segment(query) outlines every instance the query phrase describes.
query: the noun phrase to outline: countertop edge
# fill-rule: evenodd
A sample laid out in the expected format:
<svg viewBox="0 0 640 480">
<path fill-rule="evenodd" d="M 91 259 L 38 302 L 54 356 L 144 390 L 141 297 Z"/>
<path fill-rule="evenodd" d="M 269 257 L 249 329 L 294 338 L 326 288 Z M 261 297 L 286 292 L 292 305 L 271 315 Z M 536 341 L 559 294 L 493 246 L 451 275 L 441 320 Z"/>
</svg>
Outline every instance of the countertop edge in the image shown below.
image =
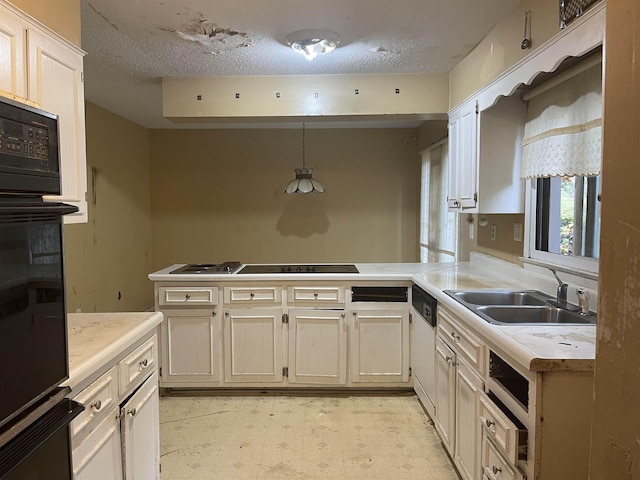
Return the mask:
<svg viewBox="0 0 640 480">
<path fill-rule="evenodd" d="M 154 330 L 163 320 L 162 312 L 114 312 L 112 313 L 82 313 L 68 314 L 69 346 L 69 378 L 61 385 L 69 386 L 75 395 L 93 381 L 101 374 L 113 366 L 124 352 L 137 342 L 152 334 Z M 82 333 L 74 335 L 73 328 L 82 330 L 92 323 L 97 328 L 109 328 L 115 322 L 120 322 L 119 333 L 117 340 L 101 346 L 97 350 L 77 358 L 78 348 L 73 344 L 78 341 L 83 341 Z"/>
</svg>

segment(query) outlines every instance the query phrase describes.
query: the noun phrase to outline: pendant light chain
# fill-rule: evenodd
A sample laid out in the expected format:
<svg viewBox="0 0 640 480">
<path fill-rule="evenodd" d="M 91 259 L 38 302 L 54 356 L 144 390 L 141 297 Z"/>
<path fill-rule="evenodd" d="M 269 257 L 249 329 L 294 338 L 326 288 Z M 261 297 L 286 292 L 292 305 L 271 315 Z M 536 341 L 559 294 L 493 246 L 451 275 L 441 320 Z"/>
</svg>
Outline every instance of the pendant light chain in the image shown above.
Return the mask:
<svg viewBox="0 0 640 480">
<path fill-rule="evenodd" d="M 305 124 L 303 121 L 302 130 L 302 154 L 303 168 L 306 168 L 305 157 Z"/>
</svg>

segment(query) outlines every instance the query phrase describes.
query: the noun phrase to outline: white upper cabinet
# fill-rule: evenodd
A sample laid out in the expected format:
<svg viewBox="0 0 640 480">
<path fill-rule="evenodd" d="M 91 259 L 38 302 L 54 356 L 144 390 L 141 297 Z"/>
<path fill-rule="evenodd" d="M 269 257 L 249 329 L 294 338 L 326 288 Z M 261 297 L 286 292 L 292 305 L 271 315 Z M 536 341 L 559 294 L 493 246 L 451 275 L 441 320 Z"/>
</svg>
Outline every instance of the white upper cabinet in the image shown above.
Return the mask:
<svg viewBox="0 0 640 480">
<path fill-rule="evenodd" d="M 87 187 L 83 65 L 84 52 L 58 36 L 14 7 L 1 2 L 0 7 L 0 94 L 35 106 L 58 116 L 61 182 L 62 191 L 60 196 L 47 196 L 46 200 L 63 202 L 78 207 L 78 212 L 64 217 L 65 223 L 83 223 L 87 221 Z"/>
<path fill-rule="evenodd" d="M 450 113 L 449 128 L 449 156 L 450 160 L 449 171 L 449 180 L 447 202 L 451 210 L 469 212 L 476 207 L 477 202 L 478 136 L 478 116 L 477 105 L 475 101 L 469 101 Z"/>
<path fill-rule="evenodd" d="M 27 74 L 27 67 L 25 57 L 26 31 L 26 25 L 24 21 L 10 12 L 4 6 L 0 4 L 0 93 L 5 96 L 13 97 L 17 97 L 21 99 L 26 99 L 27 95 L 27 86 L 26 82 Z"/>
</svg>

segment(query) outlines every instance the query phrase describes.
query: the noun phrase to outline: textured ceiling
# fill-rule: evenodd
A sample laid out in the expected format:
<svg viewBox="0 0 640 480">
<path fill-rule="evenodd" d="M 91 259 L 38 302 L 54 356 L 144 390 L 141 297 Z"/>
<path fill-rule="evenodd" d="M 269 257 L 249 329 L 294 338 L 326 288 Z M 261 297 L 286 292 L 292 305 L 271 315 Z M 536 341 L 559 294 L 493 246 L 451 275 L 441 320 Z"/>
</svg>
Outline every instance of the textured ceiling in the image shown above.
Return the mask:
<svg viewBox="0 0 640 480">
<path fill-rule="evenodd" d="M 167 76 L 351 74 L 430 73 L 448 72 L 521 0 L 327 0 L 312 2 L 281 0 L 82 0 L 82 47 L 87 53 L 85 60 L 85 93 L 87 100 L 149 128 L 188 128 L 189 124 L 176 125 L 162 117 L 161 78 Z M 310 28 L 334 30 L 342 37 L 342 44 L 334 52 L 310 62 L 286 46 L 285 39 L 290 32 Z"/>
</svg>

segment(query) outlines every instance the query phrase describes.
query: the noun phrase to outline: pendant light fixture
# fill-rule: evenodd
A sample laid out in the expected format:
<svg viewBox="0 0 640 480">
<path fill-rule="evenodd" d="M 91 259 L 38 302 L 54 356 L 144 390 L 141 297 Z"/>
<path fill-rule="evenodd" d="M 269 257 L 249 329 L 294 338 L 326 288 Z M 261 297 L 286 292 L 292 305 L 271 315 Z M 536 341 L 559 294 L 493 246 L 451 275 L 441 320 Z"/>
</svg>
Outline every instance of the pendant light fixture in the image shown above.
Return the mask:
<svg viewBox="0 0 640 480">
<path fill-rule="evenodd" d="M 306 168 L 305 159 L 305 125 L 303 122 L 302 127 L 302 168 L 295 168 L 296 178 L 288 183 L 284 191 L 285 194 L 292 194 L 297 193 L 301 194 L 314 193 L 325 193 L 325 188 L 321 182 L 316 179 L 312 178 L 313 169 L 309 168 Z"/>
</svg>

